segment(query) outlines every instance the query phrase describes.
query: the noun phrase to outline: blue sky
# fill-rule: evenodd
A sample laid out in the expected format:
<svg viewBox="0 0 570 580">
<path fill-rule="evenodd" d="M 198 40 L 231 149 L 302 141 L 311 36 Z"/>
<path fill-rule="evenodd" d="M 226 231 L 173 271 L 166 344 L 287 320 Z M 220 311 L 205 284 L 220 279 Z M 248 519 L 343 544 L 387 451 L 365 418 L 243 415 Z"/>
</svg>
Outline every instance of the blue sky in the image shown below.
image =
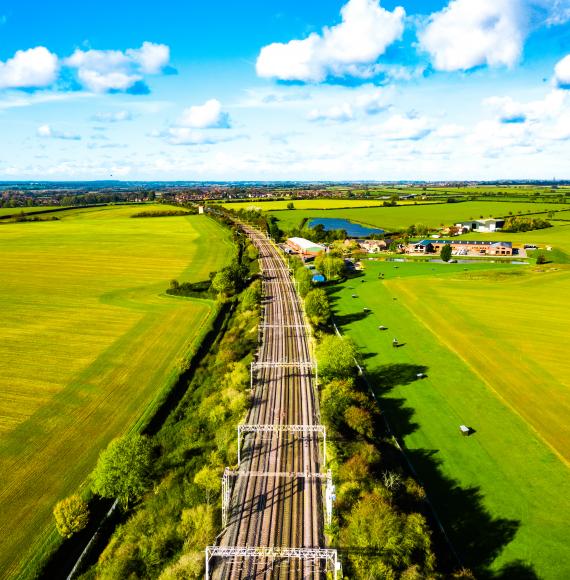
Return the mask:
<svg viewBox="0 0 570 580">
<path fill-rule="evenodd" d="M 570 178 L 570 0 L 450 0 L 404 1 L 372 0 L 321 1 L 177 2 L 33 2 L 25 1 L 0 3 L 0 179 L 283 179 L 342 180 Z"/>
</svg>

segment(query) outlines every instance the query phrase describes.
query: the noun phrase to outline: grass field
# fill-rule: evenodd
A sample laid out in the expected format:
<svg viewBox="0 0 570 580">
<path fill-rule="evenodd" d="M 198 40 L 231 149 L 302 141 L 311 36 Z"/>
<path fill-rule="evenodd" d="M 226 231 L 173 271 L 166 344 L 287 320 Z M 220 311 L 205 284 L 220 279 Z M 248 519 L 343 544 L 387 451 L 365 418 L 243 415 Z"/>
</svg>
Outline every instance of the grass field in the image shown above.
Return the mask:
<svg viewBox="0 0 570 580">
<path fill-rule="evenodd" d="M 503 240 L 512 242 L 518 244 L 526 244 L 524 243 L 539 245 L 539 247 L 551 246 L 560 249 L 569 254 L 570 254 L 570 222 L 557 222 L 552 219 L 554 226 L 550 228 L 519 233 L 499 232 L 493 233 L 491 236 L 493 240 L 499 241 Z M 461 236 L 461 239 L 485 239 L 489 238 L 489 234 L 483 234 L 472 233 Z"/>
<path fill-rule="evenodd" d="M 330 289 L 338 324 L 362 349 L 364 361 L 384 412 L 407 448 L 408 454 L 427 490 L 452 541 L 466 565 L 477 570 L 479 578 L 538 578 L 562 580 L 570 577 L 570 505 L 567 500 L 570 490 L 570 432 L 567 421 L 570 414 L 570 366 L 566 352 L 570 314 L 563 301 L 570 287 L 570 268 L 550 266 L 537 271 L 527 266 L 517 266 L 374 262 L 366 262 L 365 284 L 357 278 Z M 459 435 L 459 424 L 471 426 L 476 432 L 468 438 Z M 390 346 L 393 336 L 405 345 L 399 348 Z M 427 379 L 417 380 L 417 372 L 427 373 Z M 385 272 L 385 282 L 378 281 L 379 272 Z M 371 308 L 371 314 L 363 313 L 364 306 Z M 378 331 L 380 323 L 390 330 Z"/>
<path fill-rule="evenodd" d="M 0 217 L 10 215 L 17 215 L 23 213 L 30 214 L 47 211 L 48 210 L 60 209 L 60 206 L 35 206 L 33 207 L 28 207 L 6 208 L 0 208 Z"/>
<path fill-rule="evenodd" d="M 224 207 L 237 210 L 242 209 L 254 209 L 268 211 L 286 210 L 289 203 L 293 203 L 296 210 L 322 209 L 326 210 L 330 209 L 349 208 L 376 207 L 381 207 L 385 200 L 347 199 L 305 199 L 301 200 L 269 201 L 253 201 L 235 202 L 223 203 Z M 398 206 L 414 205 L 414 201 L 404 200 L 398 202 Z M 438 202 L 422 202 L 425 203 L 440 203 Z"/>
<path fill-rule="evenodd" d="M 0 305 L 3 321 L 0 331 L 0 470 L 3 479 L 0 494 L 0 577 L 17 576 L 18 566 L 52 538 L 51 510 L 55 502 L 78 488 L 93 467 L 98 454 L 112 438 L 128 430 L 175 375 L 178 362 L 185 356 L 214 310 L 211 302 L 170 297 L 164 294 L 171 278 L 198 282 L 225 263 L 231 251 L 227 232 L 205 216 L 129 219 L 140 208 L 128 207 L 96 208 L 66 212 L 58 222 L 23 223 L 0 226 Z"/>
<path fill-rule="evenodd" d="M 459 221 L 473 218 L 477 219 L 481 216 L 486 217 L 499 217 L 506 216 L 511 210 L 515 215 L 519 212 L 545 212 L 560 209 L 568 208 L 568 205 L 557 204 L 516 202 L 486 202 L 476 201 L 451 204 L 411 205 L 400 207 L 390 207 L 320 210 L 293 210 L 277 211 L 272 214 L 282 223 L 281 228 L 289 229 L 298 226 L 303 218 L 315 218 L 319 217 L 342 218 L 381 228 L 385 230 L 395 230 L 404 228 L 414 224 L 423 224 L 430 227 L 436 227 L 441 224 L 450 225 Z"/>
</svg>

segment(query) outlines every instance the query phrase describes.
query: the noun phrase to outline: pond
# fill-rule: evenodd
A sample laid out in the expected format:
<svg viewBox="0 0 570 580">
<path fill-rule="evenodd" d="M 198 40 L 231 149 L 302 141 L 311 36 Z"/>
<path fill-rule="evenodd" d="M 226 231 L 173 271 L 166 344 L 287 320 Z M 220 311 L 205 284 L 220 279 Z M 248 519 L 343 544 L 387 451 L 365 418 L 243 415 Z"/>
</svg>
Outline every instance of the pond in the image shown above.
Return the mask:
<svg viewBox="0 0 570 580">
<path fill-rule="evenodd" d="M 345 219 L 337 218 L 314 218 L 309 221 L 308 225 L 311 229 L 318 225 L 323 225 L 325 231 L 336 230 L 345 230 L 348 236 L 354 238 L 366 238 L 374 234 L 383 234 L 385 230 L 364 226 Z"/>
</svg>

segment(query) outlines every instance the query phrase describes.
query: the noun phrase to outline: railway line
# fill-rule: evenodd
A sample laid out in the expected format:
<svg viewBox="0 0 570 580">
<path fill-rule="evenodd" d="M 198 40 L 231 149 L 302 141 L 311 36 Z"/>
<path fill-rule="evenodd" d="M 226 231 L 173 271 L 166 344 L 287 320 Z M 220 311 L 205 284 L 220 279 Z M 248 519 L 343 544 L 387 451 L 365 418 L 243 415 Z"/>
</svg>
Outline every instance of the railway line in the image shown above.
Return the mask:
<svg viewBox="0 0 570 580">
<path fill-rule="evenodd" d="M 216 545 L 206 549 L 207 577 L 217 579 L 324 579 L 326 571 L 336 572 L 336 551 L 325 548 L 324 528 L 326 513 L 330 513 L 331 479 L 324 470 L 324 446 L 326 433 L 321 426 L 315 376 L 316 365 L 313 357 L 310 330 L 305 320 L 302 306 L 287 268 L 276 247 L 263 234 L 244 226 L 244 231 L 258 248 L 263 290 L 262 313 L 259 348 L 252 369 L 252 393 L 251 406 L 245 421 L 239 430 L 239 464 L 236 470 L 226 469 L 223 482 L 223 530 Z"/>
</svg>

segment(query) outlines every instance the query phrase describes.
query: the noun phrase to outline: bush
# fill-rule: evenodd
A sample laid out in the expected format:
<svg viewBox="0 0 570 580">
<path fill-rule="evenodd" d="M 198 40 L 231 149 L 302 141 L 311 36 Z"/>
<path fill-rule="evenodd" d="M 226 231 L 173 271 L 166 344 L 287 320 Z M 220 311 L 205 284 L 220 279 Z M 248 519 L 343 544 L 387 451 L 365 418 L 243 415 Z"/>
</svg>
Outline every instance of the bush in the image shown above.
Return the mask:
<svg viewBox="0 0 570 580">
<path fill-rule="evenodd" d="M 86 527 L 89 520 L 89 510 L 86 502 L 77 495 L 73 495 L 57 503 L 53 510 L 57 531 L 62 537 L 69 538 Z"/>
</svg>

